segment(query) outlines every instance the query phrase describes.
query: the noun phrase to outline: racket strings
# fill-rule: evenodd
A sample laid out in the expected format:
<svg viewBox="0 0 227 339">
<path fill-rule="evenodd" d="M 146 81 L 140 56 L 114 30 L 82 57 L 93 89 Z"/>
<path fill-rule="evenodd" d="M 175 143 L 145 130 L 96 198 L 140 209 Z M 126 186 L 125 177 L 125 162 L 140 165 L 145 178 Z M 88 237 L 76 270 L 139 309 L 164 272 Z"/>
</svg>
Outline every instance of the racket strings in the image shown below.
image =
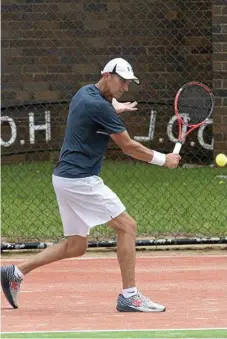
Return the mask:
<svg viewBox="0 0 227 339">
<path fill-rule="evenodd" d="M 209 115 L 212 109 L 213 102 L 211 97 L 209 93 L 202 86 L 187 86 L 181 93 L 178 100 L 178 107 L 179 113 L 185 115 L 185 119 L 186 119 L 188 124 L 192 125 L 193 124 L 197 124 L 205 120 Z"/>
</svg>

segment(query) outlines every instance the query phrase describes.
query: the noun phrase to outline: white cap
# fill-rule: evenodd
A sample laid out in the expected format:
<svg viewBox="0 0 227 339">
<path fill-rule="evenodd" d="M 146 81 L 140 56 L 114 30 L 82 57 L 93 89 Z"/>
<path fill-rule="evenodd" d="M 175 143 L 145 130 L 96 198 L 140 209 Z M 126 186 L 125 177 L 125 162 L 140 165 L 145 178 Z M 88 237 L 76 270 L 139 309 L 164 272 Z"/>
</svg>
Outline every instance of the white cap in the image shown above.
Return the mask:
<svg viewBox="0 0 227 339">
<path fill-rule="evenodd" d="M 139 85 L 140 83 L 139 79 L 135 76 L 131 66 L 127 61 L 121 58 L 116 58 L 111 60 L 105 65 L 105 66 L 103 70 L 102 69 L 101 74 L 108 73 L 118 74 L 121 77 L 126 80 L 132 80 L 137 84 Z"/>
</svg>

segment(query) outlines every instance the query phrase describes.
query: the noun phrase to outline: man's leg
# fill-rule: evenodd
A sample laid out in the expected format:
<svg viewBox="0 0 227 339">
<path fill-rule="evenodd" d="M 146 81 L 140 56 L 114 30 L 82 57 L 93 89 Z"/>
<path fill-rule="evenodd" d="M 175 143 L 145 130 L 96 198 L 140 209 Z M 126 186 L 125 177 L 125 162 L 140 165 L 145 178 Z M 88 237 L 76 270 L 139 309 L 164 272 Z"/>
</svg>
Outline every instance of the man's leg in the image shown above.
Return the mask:
<svg viewBox="0 0 227 339">
<path fill-rule="evenodd" d="M 61 260 L 65 258 L 82 256 L 86 251 L 88 243 L 87 237 L 83 237 L 74 235 L 76 236 L 70 236 L 59 244 L 56 244 L 31 257 L 26 261 L 22 264 L 17 267 L 13 265 L 1 267 L 1 282 L 3 291 L 8 301 L 12 307 L 17 308 L 18 304 L 17 299 L 20 288 L 20 285 L 23 280 L 23 275 L 28 273 L 38 267 L 57 261 Z"/>
<path fill-rule="evenodd" d="M 109 222 L 108 224 L 111 228 L 115 229 L 117 236 L 117 254 L 122 276 L 123 288 L 122 294 L 119 295 L 117 302 L 117 310 L 121 312 L 161 312 L 165 311 L 165 307 L 161 305 L 155 303 L 138 291 L 136 287 L 135 278 L 136 248 L 135 250 L 136 232 L 136 223 L 133 218 L 129 216 L 125 211 L 117 217 Z"/>
<path fill-rule="evenodd" d="M 84 237 L 75 235 L 67 237 L 64 241 L 47 248 L 46 249 L 30 258 L 22 264 L 17 267 L 23 273 L 21 274 L 26 274 L 38 267 L 57 261 L 67 258 L 74 257 L 78 257 L 83 255 L 86 251 L 88 244 L 87 237 Z"/>
<path fill-rule="evenodd" d="M 122 278 L 123 288 L 124 289 L 130 288 L 135 286 L 135 273 L 136 253 L 135 249 L 136 233 L 136 223 L 133 218 L 129 216 L 125 211 L 119 216 L 108 223 L 108 225 L 116 231 L 117 239 L 117 253 L 118 261 L 120 266 Z"/>
</svg>

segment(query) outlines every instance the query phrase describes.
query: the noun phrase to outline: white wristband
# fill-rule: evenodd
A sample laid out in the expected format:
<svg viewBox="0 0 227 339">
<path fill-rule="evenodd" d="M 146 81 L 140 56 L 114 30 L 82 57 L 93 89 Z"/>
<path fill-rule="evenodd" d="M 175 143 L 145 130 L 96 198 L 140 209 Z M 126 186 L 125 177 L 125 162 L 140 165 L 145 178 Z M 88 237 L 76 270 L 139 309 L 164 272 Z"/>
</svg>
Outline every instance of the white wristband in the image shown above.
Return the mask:
<svg viewBox="0 0 227 339">
<path fill-rule="evenodd" d="M 151 151 L 153 152 L 153 156 L 151 161 L 149 163 L 157 165 L 162 166 L 165 164 L 166 160 L 166 155 L 162 153 L 155 151 Z"/>
</svg>

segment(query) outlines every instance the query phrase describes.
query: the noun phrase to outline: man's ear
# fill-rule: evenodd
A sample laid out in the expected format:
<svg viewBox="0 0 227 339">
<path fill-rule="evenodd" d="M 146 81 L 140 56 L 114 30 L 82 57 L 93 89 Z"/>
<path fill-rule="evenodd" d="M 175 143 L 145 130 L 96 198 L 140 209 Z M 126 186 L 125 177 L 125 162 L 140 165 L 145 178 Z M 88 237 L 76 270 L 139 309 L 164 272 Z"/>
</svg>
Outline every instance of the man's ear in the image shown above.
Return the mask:
<svg viewBox="0 0 227 339">
<path fill-rule="evenodd" d="M 109 73 L 103 73 L 102 77 L 105 79 L 107 79 L 111 77 L 111 74 Z"/>
</svg>

